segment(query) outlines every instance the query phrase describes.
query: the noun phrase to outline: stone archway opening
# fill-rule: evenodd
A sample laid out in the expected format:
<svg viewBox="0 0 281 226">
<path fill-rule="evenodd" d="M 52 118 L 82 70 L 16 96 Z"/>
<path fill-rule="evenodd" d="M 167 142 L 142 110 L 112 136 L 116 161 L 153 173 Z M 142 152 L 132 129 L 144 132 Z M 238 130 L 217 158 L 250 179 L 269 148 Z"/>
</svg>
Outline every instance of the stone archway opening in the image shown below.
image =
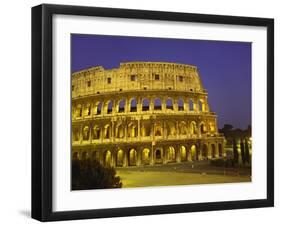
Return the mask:
<svg viewBox="0 0 281 226">
<path fill-rule="evenodd" d="M 155 152 L 155 163 L 157 164 L 158 163 L 162 163 L 162 150 L 160 149 L 156 149 Z"/>
<path fill-rule="evenodd" d="M 144 148 L 142 151 L 142 164 L 144 165 L 148 165 L 150 162 L 150 150 L 148 148 Z"/>
<path fill-rule="evenodd" d="M 202 156 L 204 160 L 207 160 L 208 158 L 208 148 L 207 144 L 203 144 L 202 152 Z"/>
<path fill-rule="evenodd" d="M 110 151 L 109 150 L 105 152 L 104 155 L 104 166 L 107 167 L 111 167 L 112 163 L 112 155 Z"/>
<path fill-rule="evenodd" d="M 188 158 L 186 157 L 188 157 L 187 154 L 188 154 L 187 151 L 186 147 L 185 146 L 181 146 L 180 149 L 180 157 L 182 162 L 187 161 Z"/>
<path fill-rule="evenodd" d="M 134 149 L 130 149 L 129 152 L 129 166 L 136 166 L 137 164 L 137 151 Z"/>
<path fill-rule="evenodd" d="M 211 150 L 212 158 L 215 158 L 216 156 L 216 151 L 215 144 L 211 144 Z"/>
<path fill-rule="evenodd" d="M 124 164 L 124 155 L 125 157 L 124 152 L 122 149 L 120 149 L 117 151 L 116 166 L 118 167 L 122 167 Z"/>
<path fill-rule="evenodd" d="M 167 159 L 167 162 L 175 162 L 176 160 L 176 153 L 174 147 L 170 146 L 171 147 L 168 147 L 166 155 Z"/>
<path fill-rule="evenodd" d="M 193 161 L 199 160 L 199 155 L 196 145 L 192 145 L 190 148 L 192 162 Z"/>
</svg>

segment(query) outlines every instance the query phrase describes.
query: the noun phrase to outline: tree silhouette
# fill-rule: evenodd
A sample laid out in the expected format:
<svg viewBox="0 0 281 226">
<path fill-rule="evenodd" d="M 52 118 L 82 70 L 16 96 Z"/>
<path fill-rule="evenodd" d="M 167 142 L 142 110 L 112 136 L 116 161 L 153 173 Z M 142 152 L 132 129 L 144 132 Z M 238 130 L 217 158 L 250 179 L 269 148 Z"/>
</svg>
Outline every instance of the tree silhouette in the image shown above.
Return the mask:
<svg viewBox="0 0 281 226">
<path fill-rule="evenodd" d="M 239 154 L 237 148 L 236 140 L 234 138 L 233 141 L 233 155 L 234 163 L 238 164 L 239 156 Z"/>
<path fill-rule="evenodd" d="M 245 142 L 245 161 L 248 163 L 250 163 L 250 158 L 249 147 L 247 139 Z"/>
<path fill-rule="evenodd" d="M 246 161 L 245 156 L 245 149 L 243 140 L 242 138 L 240 142 L 241 156 L 243 164 L 245 164 Z"/>
</svg>

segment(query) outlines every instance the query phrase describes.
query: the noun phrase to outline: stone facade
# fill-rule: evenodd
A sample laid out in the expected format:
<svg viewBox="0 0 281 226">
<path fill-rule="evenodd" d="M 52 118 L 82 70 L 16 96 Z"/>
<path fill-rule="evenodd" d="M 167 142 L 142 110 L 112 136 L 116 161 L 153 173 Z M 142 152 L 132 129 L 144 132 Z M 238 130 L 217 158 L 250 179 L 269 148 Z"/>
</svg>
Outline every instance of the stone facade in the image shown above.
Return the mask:
<svg viewBox="0 0 281 226">
<path fill-rule="evenodd" d="M 216 114 L 211 111 L 207 100 L 207 91 L 204 89 L 198 73 L 197 67 L 183 64 L 156 62 L 129 62 L 121 63 L 119 68 L 107 70 L 100 66 L 79 71 L 72 74 L 72 150 L 73 158 L 95 158 L 104 165 L 117 167 L 161 164 L 217 158 L 224 156 L 224 136 L 218 133 Z"/>
</svg>

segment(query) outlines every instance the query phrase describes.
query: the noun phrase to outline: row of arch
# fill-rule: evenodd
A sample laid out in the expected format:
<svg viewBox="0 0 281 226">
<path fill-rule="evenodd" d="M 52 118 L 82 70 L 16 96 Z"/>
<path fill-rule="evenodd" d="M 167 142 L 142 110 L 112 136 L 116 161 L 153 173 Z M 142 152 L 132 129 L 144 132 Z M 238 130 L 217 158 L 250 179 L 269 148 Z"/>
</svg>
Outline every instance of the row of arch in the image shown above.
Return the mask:
<svg viewBox="0 0 281 226">
<path fill-rule="evenodd" d="M 206 122 L 202 121 L 199 124 L 194 121 L 187 122 L 185 121 L 160 121 L 152 123 L 149 120 L 140 122 L 136 121 L 133 121 L 127 124 L 122 122 L 114 124 L 115 123 L 107 123 L 103 125 L 94 124 L 92 125 L 85 125 L 82 127 L 74 127 L 72 131 L 73 131 L 73 141 L 97 139 L 97 140 L 104 139 L 118 138 L 121 139 L 127 138 L 146 137 L 150 136 L 159 137 L 165 137 L 167 138 L 176 136 L 199 135 L 216 132 L 215 121 Z"/>
<path fill-rule="evenodd" d="M 110 150 L 106 150 L 102 152 L 94 151 L 90 152 L 84 151 L 80 152 L 76 151 L 73 152 L 73 159 L 85 159 L 90 158 L 98 160 L 101 164 L 107 167 L 116 167 L 135 166 L 146 165 L 163 164 L 181 162 L 195 161 L 204 160 L 223 157 L 223 147 L 221 143 L 216 144 L 212 143 L 213 144 L 202 144 L 201 151 L 197 144 L 190 145 L 188 149 L 186 145 L 182 145 L 177 149 L 173 145 L 162 148 L 161 147 L 153 149 L 147 147 L 140 149 L 130 148 L 126 150 L 121 148 L 120 148 L 115 151 Z"/>
<path fill-rule="evenodd" d="M 117 101 L 115 105 L 113 100 L 109 100 L 105 102 L 98 101 L 94 104 L 87 103 L 83 107 L 81 103 L 73 107 L 73 114 L 74 118 L 79 117 L 104 114 L 121 113 L 129 112 L 150 111 L 150 110 L 157 111 L 165 110 L 172 111 L 188 111 L 192 112 L 195 111 L 204 112 L 208 111 L 208 107 L 206 99 L 199 99 L 198 101 L 194 99 L 190 99 L 185 102 L 183 98 L 174 99 L 169 97 L 164 99 L 157 97 L 152 99 L 148 98 L 143 98 L 138 101 L 137 98 L 132 98 L 128 101 L 124 98 Z"/>
</svg>

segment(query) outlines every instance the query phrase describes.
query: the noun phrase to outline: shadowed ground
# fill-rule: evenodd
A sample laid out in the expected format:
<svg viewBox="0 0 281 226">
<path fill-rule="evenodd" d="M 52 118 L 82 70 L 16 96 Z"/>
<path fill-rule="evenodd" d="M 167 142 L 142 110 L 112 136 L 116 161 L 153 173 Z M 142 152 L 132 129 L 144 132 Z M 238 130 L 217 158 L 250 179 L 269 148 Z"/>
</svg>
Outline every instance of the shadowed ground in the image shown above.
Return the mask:
<svg viewBox="0 0 281 226">
<path fill-rule="evenodd" d="M 227 168 L 210 166 L 207 162 L 198 162 L 196 163 L 191 163 L 171 164 L 163 165 L 122 168 L 117 168 L 117 175 L 121 177 L 122 183 L 124 188 L 133 187 L 160 186 L 175 185 L 207 184 L 216 183 L 251 182 L 251 167 Z"/>
</svg>

